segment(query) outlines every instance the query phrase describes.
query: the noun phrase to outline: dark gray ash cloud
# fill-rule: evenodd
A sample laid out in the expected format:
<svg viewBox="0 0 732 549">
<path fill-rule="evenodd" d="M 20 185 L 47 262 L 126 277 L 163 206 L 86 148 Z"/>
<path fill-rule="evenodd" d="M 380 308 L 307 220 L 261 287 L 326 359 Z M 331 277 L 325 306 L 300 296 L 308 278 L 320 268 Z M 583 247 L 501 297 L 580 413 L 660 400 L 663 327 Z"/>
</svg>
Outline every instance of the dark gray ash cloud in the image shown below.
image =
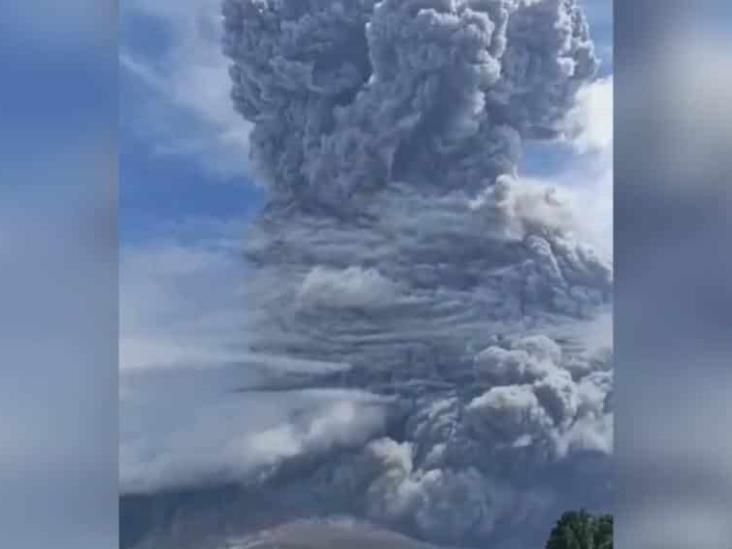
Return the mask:
<svg viewBox="0 0 732 549">
<path fill-rule="evenodd" d="M 343 514 L 379 523 L 430 542 L 508 548 L 535 545 L 563 506 L 608 504 L 607 461 L 612 445 L 612 355 L 608 322 L 613 277 L 609 263 L 584 243 L 573 210 L 558 192 L 522 179 L 517 171 L 523 141 L 561 138 L 578 90 L 593 79 L 597 65 L 583 12 L 574 0 L 224 0 L 224 50 L 231 60 L 234 107 L 252 124 L 251 157 L 272 199 L 247 238 L 249 326 L 246 338 L 257 355 L 344 365 L 335 373 L 314 373 L 306 385 L 359 390 L 387 396 L 384 425 L 369 432 L 365 443 L 289 456 L 258 486 L 239 467 L 224 481 L 247 481 L 247 493 L 267 493 L 282 520 Z"/>
<path fill-rule="evenodd" d="M 254 352 L 349 364 L 350 370 L 336 379 L 312 381 L 394 394 L 404 409 L 400 426 L 355 452 L 322 461 L 322 470 L 301 484 L 317 483 L 319 490 L 360 500 L 354 514 L 400 528 L 430 541 L 461 543 L 489 539 L 512 516 L 530 517 L 547 502 L 524 480 L 578 454 L 610 452 L 612 374 L 607 349 L 589 349 L 581 334 L 589 320 L 606 313 L 612 284 L 610 267 L 573 233 L 572 212 L 553 191 L 522 181 L 516 172 L 523 140 L 558 138 L 577 91 L 593 77 L 597 66 L 586 22 L 577 2 L 566 0 L 487 0 L 281 1 L 227 0 L 224 4 L 226 54 L 231 57 L 234 105 L 253 126 L 251 156 L 272 193 L 272 203 L 249 235 L 247 253 L 254 270 L 250 285 L 251 321 L 249 336 Z"/>
<path fill-rule="evenodd" d="M 463 189 L 474 191 L 515 166 L 523 137 L 553 137 L 578 88 L 594 74 L 597 65 L 585 20 L 575 1 L 485 0 L 464 1 L 450 0 L 359 0 L 343 2 L 329 0 L 255 1 L 227 0 L 224 4 L 226 54 L 234 61 L 231 70 L 235 108 L 255 126 L 252 136 L 252 157 L 278 198 L 341 209 L 346 202 L 400 180 L 436 192 Z"/>
</svg>

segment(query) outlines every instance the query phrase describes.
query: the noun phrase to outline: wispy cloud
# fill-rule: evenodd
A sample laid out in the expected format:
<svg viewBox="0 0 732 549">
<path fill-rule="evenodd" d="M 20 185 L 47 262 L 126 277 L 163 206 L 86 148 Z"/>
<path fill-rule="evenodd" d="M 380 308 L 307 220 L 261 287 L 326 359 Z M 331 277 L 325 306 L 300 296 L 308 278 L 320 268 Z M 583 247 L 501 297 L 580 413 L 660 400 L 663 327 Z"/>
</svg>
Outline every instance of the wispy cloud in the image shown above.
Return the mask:
<svg viewBox="0 0 732 549">
<path fill-rule="evenodd" d="M 577 219 L 579 232 L 585 235 L 598 252 L 609 259 L 613 257 L 613 190 L 614 186 L 613 153 L 614 80 L 612 76 L 597 81 L 580 91 L 576 108 L 569 115 L 576 132 L 570 144 L 579 155 L 565 176 L 574 193 L 574 209 Z"/>
<path fill-rule="evenodd" d="M 306 453 L 325 452 L 332 448 L 360 444 L 383 431 L 386 417 L 383 399 L 351 391 L 303 391 L 283 393 L 236 392 L 241 388 L 255 384 L 278 370 L 335 367 L 329 364 L 287 362 L 283 357 L 253 356 L 246 347 L 246 308 L 242 291 L 247 275 L 239 248 L 242 225 L 191 220 L 197 238 L 190 240 L 191 227 L 185 224 L 170 232 L 166 238 L 151 238 L 143 244 L 123 246 L 120 261 L 120 478 L 124 492 L 145 492 L 175 486 L 189 486 L 214 481 L 240 481 Z"/>
<path fill-rule="evenodd" d="M 574 107 L 566 114 L 564 134 L 562 138 L 530 152 L 527 165 L 521 167 L 522 179 L 534 185 L 557 188 L 556 197 L 564 202 L 571 216 L 570 227 L 573 232 L 581 236 L 582 241 L 589 244 L 605 259 L 612 260 L 613 238 L 613 148 L 614 79 L 612 75 L 592 82 L 579 90 Z M 562 161 L 552 163 L 546 158 L 553 155 Z"/>
<path fill-rule="evenodd" d="M 244 335 L 245 307 L 242 291 L 245 275 L 243 260 L 237 250 L 241 227 L 215 223 L 208 226 L 208 239 L 200 235 L 196 242 L 185 241 L 174 234 L 166 238 L 152 238 L 142 245 L 127 245 L 122 248 L 120 262 L 120 318 L 121 324 L 120 359 L 123 370 L 192 364 L 198 366 L 235 359 Z M 178 229 L 179 234 L 185 233 L 185 227 Z M 204 230 L 199 223 L 196 230 Z"/>
<path fill-rule="evenodd" d="M 572 144 L 578 153 L 595 153 L 608 154 L 612 151 L 613 133 L 613 77 L 608 77 L 599 80 L 580 90 L 577 97 L 577 105 L 568 115 Z"/>
<path fill-rule="evenodd" d="M 247 155 L 250 126 L 234 112 L 229 95 L 230 83 L 226 61 L 221 52 L 219 27 L 220 7 L 217 0 L 190 0 L 183 2 L 142 2 L 134 0 L 125 4 L 121 18 L 145 20 L 167 37 L 166 48 L 133 47 L 134 38 L 128 32 L 123 42 L 119 61 L 125 78 L 130 78 L 130 83 L 140 87 L 140 95 L 135 94 L 128 117 L 122 119 L 135 133 L 147 140 L 155 154 L 183 155 L 195 158 L 208 172 L 221 178 L 229 178 L 246 174 L 248 169 Z M 142 36 L 139 40 L 143 42 L 150 37 Z"/>
</svg>

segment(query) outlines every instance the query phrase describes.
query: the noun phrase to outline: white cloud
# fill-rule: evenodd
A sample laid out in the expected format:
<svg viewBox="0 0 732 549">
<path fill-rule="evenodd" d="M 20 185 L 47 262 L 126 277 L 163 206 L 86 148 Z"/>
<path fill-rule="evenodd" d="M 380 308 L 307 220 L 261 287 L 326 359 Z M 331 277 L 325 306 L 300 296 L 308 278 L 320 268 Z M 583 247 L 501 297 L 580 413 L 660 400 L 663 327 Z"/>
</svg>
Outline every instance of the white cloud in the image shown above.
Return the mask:
<svg viewBox="0 0 732 549">
<path fill-rule="evenodd" d="M 149 140 L 155 153 L 193 156 L 211 173 L 226 178 L 246 174 L 248 169 L 248 153 L 250 125 L 235 112 L 230 97 L 230 81 L 227 62 L 221 53 L 220 38 L 220 8 L 218 0 L 191 0 L 184 2 L 146 2 L 132 0 L 124 6 L 122 17 L 138 16 L 150 19 L 166 31 L 171 43 L 164 53 L 156 52 L 160 59 L 135 51 L 125 45 L 130 39 L 124 37 L 120 62 L 123 71 L 143 86 L 145 100 L 135 101 L 134 109 L 140 109 L 133 116 L 133 129 Z"/>
<path fill-rule="evenodd" d="M 235 365 L 206 370 L 180 370 L 129 372 L 121 377 L 120 480 L 122 492 L 145 492 L 174 487 L 195 486 L 212 482 L 244 482 L 271 470 L 287 460 L 344 446 L 361 445 L 384 430 L 385 410 L 380 403 L 359 394 L 340 391 L 319 391 L 276 394 L 236 392 L 237 386 L 248 377 L 245 366 Z"/>
<path fill-rule="evenodd" d="M 185 246 L 176 241 L 158 241 L 137 247 L 126 246 L 122 249 L 120 265 L 120 319 L 121 323 L 120 362 L 123 369 L 205 364 L 234 359 L 243 352 L 239 351 L 244 332 L 244 305 L 240 290 L 244 280 L 243 262 L 234 252 L 210 245 Z"/>
<path fill-rule="evenodd" d="M 301 304 L 306 307 L 341 308 L 356 308 L 367 309 L 388 306 L 398 297 L 398 289 L 397 285 L 381 275 L 377 270 L 352 267 L 340 271 L 315 267 L 308 274 L 299 289 L 298 298 Z"/>
<path fill-rule="evenodd" d="M 569 227 L 585 243 L 589 244 L 603 260 L 611 261 L 613 254 L 613 121 L 614 113 L 613 75 L 591 83 L 580 90 L 575 105 L 566 116 L 564 137 L 560 142 L 550 145 L 567 148 L 570 155 L 570 162 L 555 173 L 539 177 L 527 176 L 521 177 L 523 189 L 555 189 L 553 196 L 562 206 L 566 217 L 562 219 L 565 228 Z M 526 212 L 536 217 L 535 201 L 527 201 Z M 535 191 L 529 197 L 538 196 Z M 553 209 L 554 215 L 560 210 Z"/>
<path fill-rule="evenodd" d="M 579 153 L 594 152 L 607 153 L 612 150 L 613 134 L 613 80 L 612 76 L 594 82 L 578 92 L 576 105 L 569 113 L 567 117 L 572 145 Z"/>
<path fill-rule="evenodd" d="M 341 365 L 254 355 L 246 349 L 245 304 L 241 289 L 247 277 L 238 244 L 241 226 L 215 225 L 208 227 L 209 237 L 190 242 L 174 237 L 123 247 L 120 260 L 120 363 L 120 478 L 123 491 L 146 491 L 220 481 L 238 481 L 302 455 L 354 444 L 361 445 L 384 430 L 385 412 L 382 399 L 351 391 L 303 391 L 279 393 L 236 392 L 280 374 L 330 371 Z"/>
<path fill-rule="evenodd" d="M 572 143 L 574 148 L 580 155 L 567 175 L 567 181 L 572 188 L 574 196 L 573 205 L 579 233 L 586 235 L 587 239 L 604 258 L 612 259 L 613 253 L 613 123 L 614 111 L 613 76 L 595 82 L 580 92 L 577 106 L 570 114 L 570 120 L 574 120 L 578 131 Z"/>
</svg>

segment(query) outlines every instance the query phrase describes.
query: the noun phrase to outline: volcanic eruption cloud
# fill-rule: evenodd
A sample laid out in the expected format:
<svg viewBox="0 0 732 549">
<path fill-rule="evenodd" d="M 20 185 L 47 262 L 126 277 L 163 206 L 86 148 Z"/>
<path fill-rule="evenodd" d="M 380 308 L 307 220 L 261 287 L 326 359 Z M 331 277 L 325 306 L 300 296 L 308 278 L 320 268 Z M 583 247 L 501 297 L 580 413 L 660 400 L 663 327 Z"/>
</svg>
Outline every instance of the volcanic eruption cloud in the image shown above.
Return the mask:
<svg viewBox="0 0 732 549">
<path fill-rule="evenodd" d="M 342 514 L 377 523 L 433 543 L 509 547 L 542 531 L 567 505 L 606 506 L 610 500 L 609 465 L 612 442 L 612 353 L 609 326 L 613 274 L 609 262 L 583 243 L 568 204 L 553 190 L 521 179 L 517 171 L 523 142 L 562 138 L 564 120 L 582 87 L 592 81 L 598 66 L 584 13 L 573 0 L 228 0 L 224 2 L 224 50 L 230 59 L 235 109 L 252 124 L 251 157 L 259 179 L 269 187 L 270 201 L 248 237 L 250 328 L 248 336 L 253 353 L 306 363 L 347 365 L 297 377 L 296 383 L 379 395 L 378 400 L 357 399 L 349 409 L 355 425 L 361 413 L 383 406 L 383 421 L 374 421 L 367 436 L 345 437 L 317 448 L 296 475 L 272 472 L 271 490 L 302 495 L 295 518 Z"/>
</svg>

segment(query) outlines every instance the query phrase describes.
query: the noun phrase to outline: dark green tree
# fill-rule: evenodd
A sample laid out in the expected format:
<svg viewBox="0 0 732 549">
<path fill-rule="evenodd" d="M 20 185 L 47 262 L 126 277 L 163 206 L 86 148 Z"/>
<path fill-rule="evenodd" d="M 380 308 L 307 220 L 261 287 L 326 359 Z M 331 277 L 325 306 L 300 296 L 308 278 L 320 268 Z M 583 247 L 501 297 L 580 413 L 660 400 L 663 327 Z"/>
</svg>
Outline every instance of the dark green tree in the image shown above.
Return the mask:
<svg viewBox="0 0 732 549">
<path fill-rule="evenodd" d="M 609 515 L 603 515 L 595 517 L 583 510 L 564 513 L 553 529 L 545 549 L 613 549 L 613 517 Z"/>
</svg>

